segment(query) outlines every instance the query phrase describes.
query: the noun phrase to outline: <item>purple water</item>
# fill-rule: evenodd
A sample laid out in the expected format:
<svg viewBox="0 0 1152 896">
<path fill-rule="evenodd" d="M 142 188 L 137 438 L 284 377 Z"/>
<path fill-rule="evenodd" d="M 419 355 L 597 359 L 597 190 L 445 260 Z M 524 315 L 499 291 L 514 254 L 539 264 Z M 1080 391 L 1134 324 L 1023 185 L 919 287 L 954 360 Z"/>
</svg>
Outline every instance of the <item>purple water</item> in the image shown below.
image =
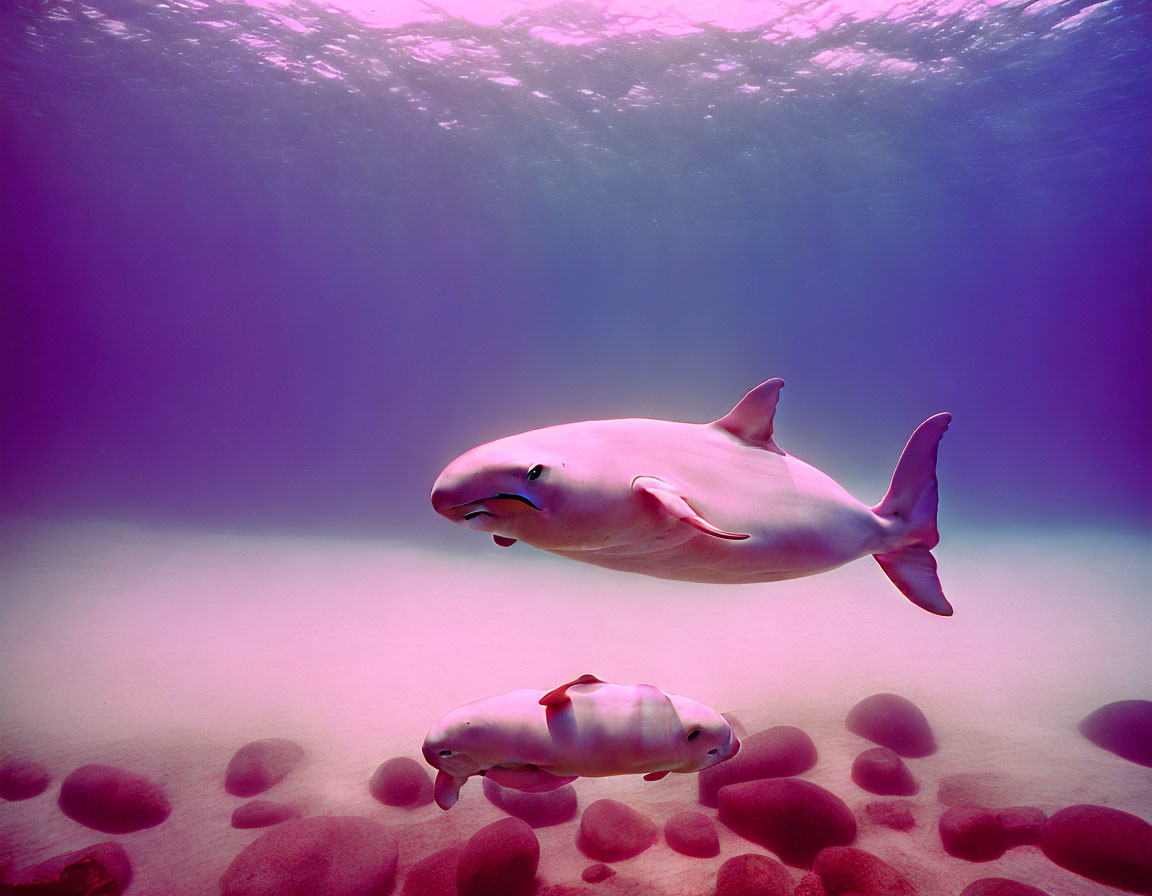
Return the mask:
<svg viewBox="0 0 1152 896">
<path fill-rule="evenodd" d="M 1149 645 L 1152 230 L 1152 15 L 1140 2 L 775 3 L 345 4 L 13 0 L 0 7 L 0 753 L 38 760 L 52 776 L 42 795 L 0 803 L 0 888 L 37 862 L 110 839 L 122 845 L 134 872 L 127 893 L 172 896 L 219 891 L 230 864 L 266 830 L 233 829 L 223 773 L 239 746 L 260 738 L 288 738 L 305 747 L 305 761 L 264 795 L 306 817 L 353 816 L 379 823 L 398 843 L 397 894 L 418 861 L 503 817 L 472 778 L 453 809 L 384 807 L 367 790 L 372 771 L 392 756 L 416 757 L 431 722 L 460 703 L 517 688 L 552 688 L 587 672 L 613 682 L 649 682 L 736 715 L 747 732 L 794 724 L 812 736 L 820 759 L 803 777 L 841 797 L 859 823 L 856 841 L 929 896 L 955 896 L 980 877 L 1008 877 L 1058 896 L 1107 896 L 1124 891 L 1060 866 L 1032 844 L 977 863 L 947 853 L 937 823 L 957 792 L 991 807 L 1101 805 L 1152 821 L 1148 770 L 1090 743 L 1075 726 L 1104 703 L 1152 699 Z M 428 504 L 433 479 L 450 460 L 479 442 L 554 423 L 622 416 L 708 422 L 769 376 L 785 377 L 774 438 L 870 505 L 881 499 L 911 429 L 936 411 L 954 415 L 940 451 L 940 575 L 956 616 L 935 618 L 905 601 L 869 558 L 814 577 L 746 587 L 667 582 L 580 565 L 449 525 Z M 719 857 L 684 857 L 662 839 L 600 884 L 584 883 L 577 819 L 538 831 L 540 896 L 567 891 L 712 896 L 721 863 L 740 854 L 776 855 L 719 824 Z M 906 833 L 875 822 L 849 769 L 869 743 L 843 726 L 857 700 L 887 690 L 913 699 L 933 726 L 938 753 L 906 762 L 919 784 Z M 66 775 L 93 762 L 133 770 L 165 790 L 172 814 L 155 827 L 113 836 L 69 819 L 57 802 Z M 658 824 L 698 805 L 695 775 L 578 779 L 579 810 L 604 797 L 626 801 Z"/>
</svg>

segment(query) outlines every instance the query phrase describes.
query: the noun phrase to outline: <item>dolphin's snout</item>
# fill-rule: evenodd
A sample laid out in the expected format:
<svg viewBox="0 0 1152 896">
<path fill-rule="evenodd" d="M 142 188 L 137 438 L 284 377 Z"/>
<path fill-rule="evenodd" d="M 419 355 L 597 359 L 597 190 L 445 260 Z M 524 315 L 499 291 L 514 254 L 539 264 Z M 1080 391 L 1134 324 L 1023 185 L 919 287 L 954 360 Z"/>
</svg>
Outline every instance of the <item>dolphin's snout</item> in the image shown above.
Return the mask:
<svg viewBox="0 0 1152 896">
<path fill-rule="evenodd" d="M 431 491 L 431 500 L 434 510 L 441 515 L 447 515 L 446 512 L 454 503 L 448 493 L 448 490 L 440 485 L 439 480 Z"/>
<path fill-rule="evenodd" d="M 540 508 L 530 497 L 518 493 L 501 491 L 498 484 L 493 483 L 491 492 L 484 488 L 485 483 L 466 480 L 458 482 L 442 474 L 433 487 L 430 500 L 437 513 L 457 523 L 470 521 L 479 517 L 507 516 L 518 512 L 523 506 L 539 512 Z"/>
<path fill-rule="evenodd" d="M 449 475 L 446 471 L 436 479 L 431 494 L 431 500 L 434 510 L 441 515 L 455 522 L 462 522 L 464 515 L 470 508 L 466 506 L 470 500 L 477 497 L 474 485 L 459 476 Z"/>
</svg>

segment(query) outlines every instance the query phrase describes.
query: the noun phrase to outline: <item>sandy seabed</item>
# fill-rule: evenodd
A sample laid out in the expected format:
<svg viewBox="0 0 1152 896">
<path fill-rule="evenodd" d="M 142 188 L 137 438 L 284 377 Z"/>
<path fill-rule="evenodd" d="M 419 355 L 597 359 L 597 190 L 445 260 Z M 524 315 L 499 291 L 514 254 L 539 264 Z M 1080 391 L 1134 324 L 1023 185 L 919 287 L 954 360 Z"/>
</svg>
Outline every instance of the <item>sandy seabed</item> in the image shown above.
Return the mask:
<svg viewBox="0 0 1152 896">
<path fill-rule="evenodd" d="M 381 540 L 223 534 L 90 523 L 49 524 L 20 521 L 5 525 L 0 558 L 0 755 L 18 752 L 49 766 L 54 783 L 37 799 L 0 804 L 0 863 L 19 867 L 112 838 L 126 847 L 136 873 L 128 893 L 144 896 L 210 895 L 232 859 L 263 831 L 230 828 L 231 812 L 244 801 L 223 792 L 223 771 L 236 748 L 259 737 L 286 737 L 307 748 L 305 764 L 262 797 L 292 804 L 306 815 L 361 815 L 395 829 L 401 846 L 397 894 L 410 864 L 502 817 L 471 780 L 453 810 L 387 808 L 368 795 L 367 780 L 390 756 L 414 756 L 433 719 L 462 702 L 519 687 L 550 688 L 587 671 L 617 683 L 644 681 L 736 714 L 749 731 L 794 724 L 814 738 L 820 760 L 803 776 L 844 798 L 860 822 L 856 844 L 892 864 L 926 896 L 956 896 L 971 880 L 1000 875 L 1033 884 L 1056 896 L 1120 893 L 1052 865 L 1036 847 L 1016 847 L 994 862 L 972 863 L 947 856 L 939 843 L 937 785 L 946 776 L 970 773 L 990 806 L 1033 805 L 1050 813 L 1077 802 L 1111 806 L 1152 820 L 1152 771 L 1094 747 L 1075 731 L 1080 718 L 1105 702 L 1152 698 L 1152 550 L 1147 532 L 1069 531 L 948 532 L 936 553 L 955 617 L 935 618 L 905 601 L 868 559 L 814 578 L 757 586 L 708 586 L 651 580 L 561 561 L 521 545 L 506 551 L 448 529 L 444 542 L 468 545 L 454 553 Z M 867 822 L 863 807 L 876 799 L 848 777 L 852 761 L 869 743 L 844 729 L 844 716 L 857 700 L 888 690 L 917 702 L 932 725 L 940 749 L 929 758 L 906 761 L 921 787 L 911 801 L 917 826 L 905 834 Z M 63 776 L 86 763 L 105 763 L 144 774 L 165 788 L 174 810 L 160 826 L 115 838 L 86 828 L 61 814 L 55 800 Z M 688 859 L 660 843 L 640 856 L 614 865 L 618 876 L 587 890 L 606 894 L 645 881 L 654 895 L 707 896 L 723 860 L 742 853 L 769 853 L 720 826 L 721 856 Z M 673 775 L 657 783 L 631 778 L 580 780 L 575 785 L 582 807 L 603 796 L 624 800 L 661 824 L 675 812 L 698 807 L 695 776 Z M 577 884 L 589 861 L 575 848 L 575 821 L 539 830 L 542 881 Z"/>
</svg>

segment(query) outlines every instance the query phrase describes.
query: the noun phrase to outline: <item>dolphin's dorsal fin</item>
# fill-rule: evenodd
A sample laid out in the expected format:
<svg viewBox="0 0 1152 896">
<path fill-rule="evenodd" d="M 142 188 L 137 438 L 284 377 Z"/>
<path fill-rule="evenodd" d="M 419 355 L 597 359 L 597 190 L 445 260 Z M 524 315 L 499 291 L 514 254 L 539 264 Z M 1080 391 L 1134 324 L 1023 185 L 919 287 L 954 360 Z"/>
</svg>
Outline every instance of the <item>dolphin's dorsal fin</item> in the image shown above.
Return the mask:
<svg viewBox="0 0 1152 896">
<path fill-rule="evenodd" d="M 783 454 L 773 440 L 774 417 L 780 390 L 785 385 L 782 378 L 773 378 L 750 390 L 729 413 L 711 424 L 725 431 L 751 445 Z"/>
<path fill-rule="evenodd" d="M 556 688 L 546 694 L 539 700 L 539 704 L 545 706 L 558 706 L 567 702 L 571 699 L 566 693 L 568 688 L 575 685 L 605 683 L 597 677 L 591 674 L 585 674 Z"/>
</svg>

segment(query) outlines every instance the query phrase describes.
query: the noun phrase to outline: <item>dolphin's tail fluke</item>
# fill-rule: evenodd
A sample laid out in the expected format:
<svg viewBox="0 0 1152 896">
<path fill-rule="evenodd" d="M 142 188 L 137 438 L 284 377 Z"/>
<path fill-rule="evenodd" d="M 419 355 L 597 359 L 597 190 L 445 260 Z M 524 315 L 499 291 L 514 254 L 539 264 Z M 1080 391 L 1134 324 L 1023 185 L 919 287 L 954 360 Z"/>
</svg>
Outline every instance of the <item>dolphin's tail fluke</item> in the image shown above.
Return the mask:
<svg viewBox="0 0 1152 896">
<path fill-rule="evenodd" d="M 871 510 L 887 521 L 892 533 L 891 550 L 873 555 L 881 567 L 898 589 L 917 606 L 937 615 L 950 616 L 954 612 L 943 593 L 937 573 L 936 561 L 930 550 L 939 543 L 937 523 L 938 488 L 936 470 L 939 443 L 951 420 L 951 414 L 943 413 L 930 418 L 918 427 L 909 440 L 898 463 L 889 489 L 883 500 Z"/>
</svg>

